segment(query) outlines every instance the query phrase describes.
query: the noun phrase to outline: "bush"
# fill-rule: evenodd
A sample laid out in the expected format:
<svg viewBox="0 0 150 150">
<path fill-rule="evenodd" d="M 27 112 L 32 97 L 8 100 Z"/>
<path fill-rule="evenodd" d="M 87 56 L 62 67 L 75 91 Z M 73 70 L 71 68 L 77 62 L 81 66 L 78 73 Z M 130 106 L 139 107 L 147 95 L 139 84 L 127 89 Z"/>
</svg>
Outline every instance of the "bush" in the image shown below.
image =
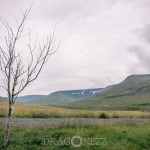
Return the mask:
<svg viewBox="0 0 150 150">
<path fill-rule="evenodd" d="M 6 115 L 4 114 L 0 114 L 0 117 L 6 117 Z"/>
<path fill-rule="evenodd" d="M 99 118 L 107 119 L 108 117 L 105 113 L 101 113 L 99 116 Z"/>
<path fill-rule="evenodd" d="M 97 117 L 93 114 L 91 113 L 87 113 L 85 114 L 76 114 L 71 116 L 71 117 L 80 118 L 95 118 Z"/>
<path fill-rule="evenodd" d="M 119 118 L 119 116 L 115 114 L 111 117 L 114 118 Z"/>
</svg>

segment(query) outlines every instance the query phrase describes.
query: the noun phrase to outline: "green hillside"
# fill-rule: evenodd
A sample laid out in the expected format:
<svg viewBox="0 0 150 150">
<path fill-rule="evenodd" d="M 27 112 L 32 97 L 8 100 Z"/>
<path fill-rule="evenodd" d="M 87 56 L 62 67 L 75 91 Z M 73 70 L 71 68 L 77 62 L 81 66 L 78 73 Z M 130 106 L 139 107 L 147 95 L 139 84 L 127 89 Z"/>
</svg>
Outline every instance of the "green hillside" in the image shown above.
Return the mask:
<svg viewBox="0 0 150 150">
<path fill-rule="evenodd" d="M 24 95 L 26 96 L 21 96 L 17 97 L 16 102 L 23 103 L 29 103 L 27 102 L 31 103 L 29 102 L 40 99 L 46 96 L 44 95 Z"/>
<path fill-rule="evenodd" d="M 6 101 L 7 99 L 3 97 L 0 96 L 0 102 Z"/>
<path fill-rule="evenodd" d="M 146 107 L 150 107 L 150 75 L 132 75 L 128 77 L 121 83 L 115 85 L 108 89 L 104 89 L 101 93 L 96 94 L 84 100 L 74 103 L 70 104 L 73 106 L 88 107 L 98 108 L 101 107 L 118 107 L 124 106 L 122 107 L 134 106 L 138 107 L 141 106 Z"/>
<path fill-rule="evenodd" d="M 61 92 L 55 92 L 51 94 L 40 99 L 34 100 L 29 102 L 29 103 L 36 104 L 46 104 L 44 105 L 49 104 L 56 104 L 54 105 L 60 104 L 60 105 L 64 103 L 73 102 L 73 101 L 72 97 L 71 97 L 60 91 Z"/>
<path fill-rule="evenodd" d="M 20 97 L 17 101 L 17 102 L 28 103 L 36 104 L 49 105 L 53 105 L 70 107 L 87 108 L 102 108 L 107 109 L 120 107 L 124 108 L 129 107 L 133 107 L 140 108 L 138 107 L 144 108 L 142 107 L 150 109 L 150 74 L 146 75 L 132 75 L 126 78 L 125 80 L 118 84 L 108 86 L 108 87 L 101 89 L 103 88 L 85 89 L 74 90 L 58 91 L 54 92 L 48 95 L 31 95 Z M 1 97 L 0 96 L 0 101 L 4 101 L 6 99 Z"/>
</svg>

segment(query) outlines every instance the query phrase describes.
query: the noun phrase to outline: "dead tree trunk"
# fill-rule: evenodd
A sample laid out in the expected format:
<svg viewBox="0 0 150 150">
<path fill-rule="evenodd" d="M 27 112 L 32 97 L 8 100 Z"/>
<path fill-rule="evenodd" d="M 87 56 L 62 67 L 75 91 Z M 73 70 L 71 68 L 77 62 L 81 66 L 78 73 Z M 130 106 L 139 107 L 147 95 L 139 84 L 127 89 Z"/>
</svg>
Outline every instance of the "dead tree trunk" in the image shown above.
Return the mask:
<svg viewBox="0 0 150 150">
<path fill-rule="evenodd" d="M 12 119 L 13 109 L 13 104 L 11 103 L 9 103 L 9 105 L 8 118 L 6 128 L 4 140 L 4 146 L 7 146 L 9 143 L 10 131 L 12 123 Z"/>
<path fill-rule="evenodd" d="M 3 74 L 4 76 L 3 80 L 4 84 L 3 86 L 0 86 L 5 89 L 7 93 L 9 101 L 9 106 L 8 119 L 4 140 L 4 145 L 8 145 L 9 142 L 10 132 L 12 121 L 13 106 L 15 103 L 17 97 L 29 84 L 35 80 L 36 80 L 42 69 L 45 63 L 48 61 L 49 57 L 55 53 L 59 47 L 59 42 L 57 47 L 56 45 L 54 35 L 55 31 L 51 34 L 45 38 L 43 38 L 43 42 L 39 42 L 37 45 L 37 41 L 35 41 L 30 40 L 35 38 L 31 38 L 31 30 L 25 29 L 25 23 L 28 18 L 28 15 L 31 9 L 30 7 L 30 9 L 25 11 L 23 15 L 22 19 L 19 25 L 17 22 L 17 30 L 15 31 L 9 26 L 8 22 L 0 18 L 5 28 L 7 33 L 4 39 L 5 43 L 6 43 L 6 47 L 1 47 L 0 45 L 0 70 Z M 28 50 L 29 54 L 27 58 L 20 53 L 22 52 L 17 51 L 17 46 L 16 46 L 22 37 L 26 36 L 27 34 L 29 36 L 28 41 L 26 45 L 28 47 L 24 50 Z M 24 61 L 23 57 L 25 57 L 26 58 L 26 62 Z"/>
</svg>

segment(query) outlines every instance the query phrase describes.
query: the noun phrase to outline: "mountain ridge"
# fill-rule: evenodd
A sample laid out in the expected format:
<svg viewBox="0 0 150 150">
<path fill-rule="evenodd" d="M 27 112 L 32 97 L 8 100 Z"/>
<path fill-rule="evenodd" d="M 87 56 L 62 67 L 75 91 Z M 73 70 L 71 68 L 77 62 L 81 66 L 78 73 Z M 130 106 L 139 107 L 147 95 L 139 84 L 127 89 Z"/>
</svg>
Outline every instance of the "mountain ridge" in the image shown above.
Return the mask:
<svg viewBox="0 0 150 150">
<path fill-rule="evenodd" d="M 134 74 L 127 77 L 121 82 L 117 84 L 106 86 L 108 87 L 102 88 L 83 89 L 71 90 L 65 90 L 53 92 L 48 95 L 30 95 L 22 96 L 17 99 L 17 102 L 26 103 L 38 104 L 47 105 L 68 106 L 77 106 L 92 107 L 119 106 L 149 106 L 150 104 L 150 74 L 142 74 L 138 75 Z"/>
<path fill-rule="evenodd" d="M 33 101 L 30 101 L 30 103 L 47 104 L 59 104 L 63 105 L 65 103 L 69 103 L 75 101 L 82 100 L 84 98 L 91 96 L 97 92 L 99 92 L 103 89 L 101 88 L 94 88 L 92 89 L 85 89 L 71 90 L 57 91 L 50 94 L 46 96 L 41 99 Z"/>
<path fill-rule="evenodd" d="M 126 78 L 126 79 L 110 88 L 89 98 L 85 99 L 81 102 L 78 102 L 73 105 L 78 105 L 86 107 L 95 107 L 114 106 L 137 106 L 145 104 L 147 104 L 148 107 L 150 103 L 150 74 L 146 74 L 144 75 L 131 75 Z"/>
</svg>

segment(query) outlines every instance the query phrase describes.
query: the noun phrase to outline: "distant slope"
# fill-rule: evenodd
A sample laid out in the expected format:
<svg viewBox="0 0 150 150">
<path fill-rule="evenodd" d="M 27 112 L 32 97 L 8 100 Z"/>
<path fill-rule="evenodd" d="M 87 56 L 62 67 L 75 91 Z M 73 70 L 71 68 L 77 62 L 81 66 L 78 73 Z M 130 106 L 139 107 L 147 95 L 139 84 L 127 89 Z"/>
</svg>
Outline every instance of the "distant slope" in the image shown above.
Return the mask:
<svg viewBox="0 0 150 150">
<path fill-rule="evenodd" d="M 7 100 L 7 99 L 3 97 L 0 96 L 0 102 L 8 101 Z"/>
<path fill-rule="evenodd" d="M 95 108 L 99 108 L 120 107 L 129 107 L 127 106 L 135 107 L 133 106 L 140 107 L 138 106 L 146 107 L 150 108 L 150 74 L 146 74 L 148 75 L 132 75 L 128 77 L 123 81 L 119 84 L 111 85 L 105 88 L 84 89 L 78 90 L 72 90 L 60 91 L 54 92 L 49 95 L 30 95 L 17 98 L 17 102 L 26 103 L 38 104 L 47 105 L 68 106 L 74 107 Z M 5 98 L 0 97 L 0 101 L 1 101 Z"/>
<path fill-rule="evenodd" d="M 76 90 L 72 90 L 60 91 L 54 92 L 49 95 L 36 100 L 30 101 L 30 103 L 35 104 L 46 104 L 61 105 L 65 105 L 71 102 L 78 101 L 88 97 L 92 96 L 97 93 L 98 93 L 103 89 L 101 88 L 97 88 L 93 89 L 88 89 Z"/>
<path fill-rule="evenodd" d="M 71 104 L 76 106 L 93 107 L 100 107 L 125 106 L 150 106 L 150 75 L 148 74 L 146 75 L 132 75 L 128 77 L 122 82 L 111 87 L 103 90 L 102 92 L 92 96 L 92 97 L 87 98 L 84 100 L 74 103 Z"/>
<path fill-rule="evenodd" d="M 16 99 L 16 102 L 23 103 L 27 103 L 31 101 L 37 100 L 42 98 L 46 95 L 28 95 L 24 96 L 21 96 Z"/>
</svg>

